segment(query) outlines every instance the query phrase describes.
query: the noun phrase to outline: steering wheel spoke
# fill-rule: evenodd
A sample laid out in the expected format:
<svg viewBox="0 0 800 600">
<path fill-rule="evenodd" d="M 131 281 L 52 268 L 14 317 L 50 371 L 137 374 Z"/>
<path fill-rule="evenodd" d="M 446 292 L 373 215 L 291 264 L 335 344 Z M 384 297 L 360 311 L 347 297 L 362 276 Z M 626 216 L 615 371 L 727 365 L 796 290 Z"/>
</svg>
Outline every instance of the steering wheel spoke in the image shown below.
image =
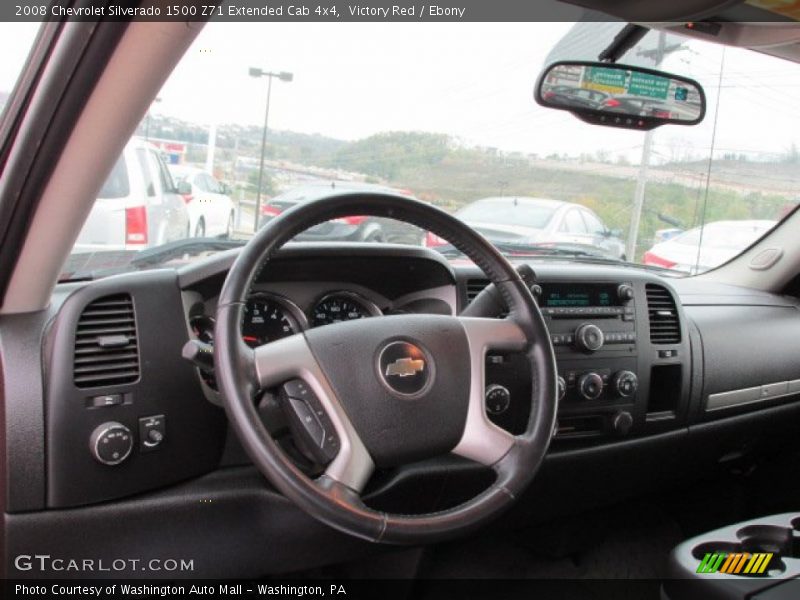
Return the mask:
<svg viewBox="0 0 800 600">
<path fill-rule="evenodd" d="M 502 319 L 467 317 L 458 317 L 466 333 L 470 351 L 471 377 L 469 404 L 463 436 L 452 453 L 471 459 L 488 466 L 496 464 L 514 446 L 515 437 L 489 420 L 485 410 L 486 364 L 486 355 L 489 350 L 512 351 L 523 351 L 527 345 L 526 337 L 518 325 L 508 318 Z"/>
<path fill-rule="evenodd" d="M 259 387 L 264 388 L 282 386 L 298 420 L 307 422 L 308 442 L 315 445 L 312 452 L 328 463 L 324 476 L 357 493 L 362 490 L 374 470 L 374 464 L 367 450 L 343 408 L 335 392 L 310 349 L 303 334 L 297 334 L 257 347 L 253 352 L 256 377 Z"/>
</svg>

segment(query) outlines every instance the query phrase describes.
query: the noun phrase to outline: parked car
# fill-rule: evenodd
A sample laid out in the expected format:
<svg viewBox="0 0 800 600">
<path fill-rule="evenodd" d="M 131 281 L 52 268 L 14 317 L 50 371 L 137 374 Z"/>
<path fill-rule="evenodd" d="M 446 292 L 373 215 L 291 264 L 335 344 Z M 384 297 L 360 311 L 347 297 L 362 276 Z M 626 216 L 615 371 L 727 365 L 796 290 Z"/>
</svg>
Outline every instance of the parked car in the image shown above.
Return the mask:
<svg viewBox="0 0 800 600">
<path fill-rule="evenodd" d="M 178 165 L 169 167 L 188 210 L 190 221 L 190 230 L 195 237 L 208 237 L 219 236 L 230 237 L 233 232 L 235 220 L 235 208 L 226 185 L 217 180 L 210 174 L 198 168 Z"/>
<path fill-rule="evenodd" d="M 675 237 L 683 233 L 685 233 L 685 229 L 674 227 L 672 228 L 668 228 L 656 230 L 653 239 L 653 244 L 657 244 L 666 241 Z"/>
<path fill-rule="evenodd" d="M 745 220 L 741 221 L 716 221 L 693 229 L 655 245 L 643 255 L 644 264 L 668 268 L 687 273 L 700 273 L 722 264 L 740 253 L 775 226 L 776 221 L 768 220 Z"/>
<path fill-rule="evenodd" d="M 624 245 L 619 236 L 619 232 L 611 231 L 593 211 L 581 205 L 555 200 L 525 197 L 492 197 L 474 201 L 456 213 L 457 217 L 485 236 L 493 243 L 559 247 L 596 253 L 606 257 L 625 260 Z M 429 232 L 424 243 L 429 247 L 443 247 L 449 243 Z"/>
<path fill-rule="evenodd" d="M 141 139 L 133 138 L 127 145 L 104 184 L 79 235 L 73 252 L 84 252 L 115 249 L 138 250 L 185 238 L 189 230 L 189 213 L 161 156 L 155 147 Z"/>
<path fill-rule="evenodd" d="M 549 88 L 543 93 L 544 99 L 555 104 L 561 104 L 567 106 L 578 106 L 588 108 L 598 108 L 610 95 L 601 91 L 562 85 L 557 85 Z"/>
<path fill-rule="evenodd" d="M 399 236 L 406 237 L 415 233 L 409 232 L 410 227 L 387 219 L 355 215 L 332 220 L 313 227 L 295 237 L 296 241 L 339 241 L 362 242 L 381 242 L 394 241 Z M 328 195 L 334 191 L 367 192 L 388 192 L 410 197 L 414 197 L 406 190 L 400 190 L 374 184 L 340 181 L 318 181 L 292 188 L 274 197 L 262 205 L 260 210 L 259 227 L 263 227 L 271 219 L 297 204 L 310 201 Z M 397 230 L 398 225 L 402 230 Z"/>
<path fill-rule="evenodd" d="M 646 99 L 636 96 L 617 95 L 610 97 L 603 101 L 601 105 L 604 109 L 629 115 L 645 116 L 649 116 L 661 118 L 671 118 L 672 115 L 671 108 L 654 100 Z"/>
</svg>

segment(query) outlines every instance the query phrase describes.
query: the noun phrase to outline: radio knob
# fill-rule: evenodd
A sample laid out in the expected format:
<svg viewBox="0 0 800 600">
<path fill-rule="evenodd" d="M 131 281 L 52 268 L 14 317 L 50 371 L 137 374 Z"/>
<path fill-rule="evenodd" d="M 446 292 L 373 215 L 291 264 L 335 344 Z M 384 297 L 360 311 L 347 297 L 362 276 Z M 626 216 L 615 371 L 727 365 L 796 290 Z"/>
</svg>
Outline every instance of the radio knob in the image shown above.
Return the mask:
<svg viewBox="0 0 800 600">
<path fill-rule="evenodd" d="M 558 400 L 562 400 L 566 393 L 566 381 L 563 376 L 558 376 L 557 383 L 557 394 Z"/>
<path fill-rule="evenodd" d="M 638 378 L 635 373 L 628 371 L 621 371 L 616 373 L 613 379 L 613 388 L 617 395 L 623 398 L 628 398 L 632 396 L 636 393 L 638 386 Z"/>
<path fill-rule="evenodd" d="M 133 437 L 131 431 L 124 425 L 118 422 L 111 421 L 100 425 L 91 433 L 89 446 L 92 456 L 100 463 L 111 466 L 122 463 L 130 454 L 133 448 Z"/>
<path fill-rule="evenodd" d="M 588 400 L 595 400 L 601 396 L 603 389 L 603 379 L 599 374 L 592 372 L 582 375 L 578 383 L 578 388 L 581 395 Z"/>
<path fill-rule="evenodd" d="M 624 303 L 630 301 L 634 299 L 634 291 L 631 285 L 625 284 L 620 284 L 617 289 L 617 295 L 619 299 Z"/>
<path fill-rule="evenodd" d="M 575 336 L 575 342 L 577 347 L 581 350 L 589 352 L 594 352 L 602 348 L 604 341 L 604 334 L 600 328 L 593 324 L 583 324 L 576 329 Z"/>
<path fill-rule="evenodd" d="M 487 412 L 493 415 L 498 415 L 503 413 L 509 408 L 511 397 L 509 390 L 504 386 L 497 384 L 490 384 L 485 391 L 485 404 Z"/>
</svg>

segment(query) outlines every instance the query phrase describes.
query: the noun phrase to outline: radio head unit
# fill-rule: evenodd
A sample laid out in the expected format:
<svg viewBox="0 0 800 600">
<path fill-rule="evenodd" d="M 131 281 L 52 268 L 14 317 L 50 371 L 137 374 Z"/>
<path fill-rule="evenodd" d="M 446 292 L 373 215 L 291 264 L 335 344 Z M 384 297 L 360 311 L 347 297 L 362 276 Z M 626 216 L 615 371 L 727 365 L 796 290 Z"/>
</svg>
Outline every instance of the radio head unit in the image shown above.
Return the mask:
<svg viewBox="0 0 800 600">
<path fill-rule="evenodd" d="M 540 302 L 540 307 L 569 307 L 573 308 L 582 307 L 608 307 L 621 305 L 617 293 L 617 286 L 612 284 L 584 284 L 561 283 L 557 284 L 547 284 L 542 287 Z"/>
</svg>

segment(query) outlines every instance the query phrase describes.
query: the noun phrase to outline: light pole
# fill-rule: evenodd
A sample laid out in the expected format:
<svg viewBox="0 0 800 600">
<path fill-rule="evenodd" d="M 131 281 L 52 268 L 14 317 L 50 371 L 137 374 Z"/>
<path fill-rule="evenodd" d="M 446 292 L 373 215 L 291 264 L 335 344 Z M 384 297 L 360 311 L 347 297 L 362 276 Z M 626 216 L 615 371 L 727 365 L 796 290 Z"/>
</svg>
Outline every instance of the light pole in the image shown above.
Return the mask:
<svg viewBox="0 0 800 600">
<path fill-rule="evenodd" d="M 260 158 L 254 221 L 254 231 L 258 231 L 258 224 L 260 212 L 262 183 L 263 179 L 264 160 L 266 139 L 267 135 L 272 79 L 276 77 L 280 80 L 286 82 L 291 82 L 293 79 L 293 74 L 289 72 L 273 72 L 265 71 L 260 68 L 251 67 L 249 70 L 249 75 L 256 78 L 263 77 L 267 77 L 268 81 L 264 125 L 262 135 L 261 153 Z"/>
</svg>

